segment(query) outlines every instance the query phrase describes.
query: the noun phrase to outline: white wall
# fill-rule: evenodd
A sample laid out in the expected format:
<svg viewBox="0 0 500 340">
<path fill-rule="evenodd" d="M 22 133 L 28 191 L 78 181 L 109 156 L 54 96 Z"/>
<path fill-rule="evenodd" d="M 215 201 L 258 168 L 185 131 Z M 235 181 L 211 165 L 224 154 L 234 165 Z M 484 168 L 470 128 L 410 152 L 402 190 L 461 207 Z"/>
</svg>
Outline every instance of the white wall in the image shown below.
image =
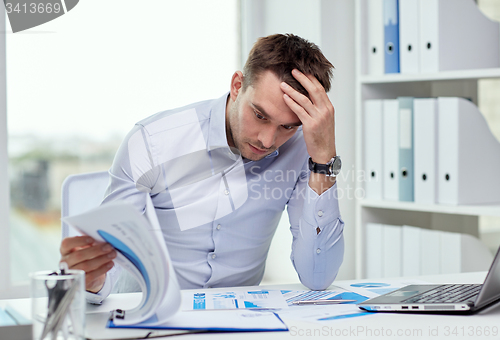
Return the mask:
<svg viewBox="0 0 500 340">
<path fill-rule="evenodd" d="M 7 147 L 7 131 L 6 108 L 6 85 L 5 78 L 3 75 L 0 79 L 0 163 L 5 165 L 0 167 L 0 274 L 0 292 L 5 291 L 10 284 L 9 231 L 9 190 L 8 173 L 6 165 L 8 160 Z M 0 74 L 4 75 L 6 71 L 5 54 L 5 34 L 0 34 Z M 0 27 L 5 28 L 5 11 L 4 6 L 0 6 Z"/>
<path fill-rule="evenodd" d="M 338 180 L 339 198 L 341 214 L 345 224 L 344 234 L 345 242 L 345 258 L 337 279 L 351 279 L 355 277 L 355 237 L 354 233 L 355 215 L 355 203 L 353 193 L 356 186 L 355 177 L 355 76 L 354 9 L 354 0 L 321 0 L 321 36 L 322 42 L 321 47 L 326 56 L 335 67 L 333 84 L 329 96 L 336 110 L 336 135 L 337 153 L 342 156 L 343 168 Z"/>
<path fill-rule="evenodd" d="M 353 191 L 355 186 L 353 173 L 354 161 L 354 107 L 355 103 L 354 94 L 355 89 L 354 50 L 354 0 L 242 0 L 242 28 L 243 40 L 242 53 L 243 65 L 253 44 L 258 37 L 276 33 L 292 33 L 316 43 L 335 67 L 333 84 L 329 96 L 336 110 L 336 135 L 337 151 L 343 161 L 342 175 L 338 180 L 341 212 L 345 225 L 344 235 L 346 244 L 345 258 L 337 279 L 355 278 L 354 246 L 354 200 L 347 197 Z M 263 283 L 297 282 L 298 279 L 289 259 L 292 238 L 289 229 L 288 217 L 286 212 L 279 225 L 270 250 Z"/>
</svg>

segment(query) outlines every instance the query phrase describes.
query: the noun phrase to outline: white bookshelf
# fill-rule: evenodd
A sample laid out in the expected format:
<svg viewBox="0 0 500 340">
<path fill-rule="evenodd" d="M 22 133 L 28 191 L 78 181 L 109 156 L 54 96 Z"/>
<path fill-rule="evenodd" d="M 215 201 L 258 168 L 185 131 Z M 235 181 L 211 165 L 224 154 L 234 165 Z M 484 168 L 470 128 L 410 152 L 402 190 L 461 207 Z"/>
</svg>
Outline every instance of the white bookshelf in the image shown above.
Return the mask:
<svg viewBox="0 0 500 340">
<path fill-rule="evenodd" d="M 415 74 L 391 74 L 376 76 L 366 74 L 367 67 L 366 32 L 366 0 L 356 0 L 355 18 L 356 60 L 356 125 L 356 169 L 361 172 L 363 168 L 363 102 L 368 99 L 392 99 L 402 96 L 425 97 L 453 96 L 470 98 L 477 106 L 477 83 L 478 79 L 500 78 L 500 68 L 479 69 Z M 356 275 L 357 279 L 364 278 L 365 247 L 364 240 L 366 223 L 377 223 L 401 225 L 405 224 L 425 228 L 437 229 L 478 235 L 478 216 L 493 216 L 500 217 L 500 206 L 487 206 L 481 205 L 471 206 L 426 205 L 409 202 L 358 199 L 355 207 L 356 263 Z M 364 188 L 364 183 L 358 181 L 357 188 Z"/>
<path fill-rule="evenodd" d="M 432 205 L 420 204 L 413 202 L 394 202 L 382 200 L 359 200 L 359 206 L 363 208 L 370 208 L 416 212 L 424 212 L 445 214 L 449 214 L 469 216 L 493 216 L 500 217 L 500 206 L 488 205 L 471 205 L 453 206 L 436 204 Z"/>
<path fill-rule="evenodd" d="M 359 82 L 362 84 L 375 84 L 392 83 L 415 82 L 431 82 L 443 80 L 460 80 L 473 79 L 471 80 L 494 78 L 500 78 L 500 68 L 489 68 L 487 69 L 464 70 L 454 71 L 446 71 L 438 73 L 403 74 L 389 74 L 377 76 L 367 75 L 360 75 Z"/>
</svg>

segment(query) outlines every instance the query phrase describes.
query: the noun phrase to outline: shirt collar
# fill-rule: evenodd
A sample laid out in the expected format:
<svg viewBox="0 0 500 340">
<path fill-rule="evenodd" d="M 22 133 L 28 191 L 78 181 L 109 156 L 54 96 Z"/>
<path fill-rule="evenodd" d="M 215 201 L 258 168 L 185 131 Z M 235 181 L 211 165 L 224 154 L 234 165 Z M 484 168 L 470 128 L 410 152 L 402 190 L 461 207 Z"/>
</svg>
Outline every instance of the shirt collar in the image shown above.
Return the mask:
<svg viewBox="0 0 500 340">
<path fill-rule="evenodd" d="M 211 110 L 209 126 L 208 143 L 208 150 L 212 150 L 216 148 L 225 147 L 229 148 L 227 141 L 226 130 L 226 104 L 229 96 L 229 92 L 228 92 L 219 98 L 214 100 Z M 273 158 L 279 155 L 279 148 L 273 152 L 264 158 Z"/>
<path fill-rule="evenodd" d="M 221 97 L 215 100 L 211 109 L 209 126 L 208 143 L 208 150 L 212 150 L 216 148 L 225 147 L 229 147 L 227 142 L 226 131 L 226 105 L 229 93 L 229 91 Z"/>
<path fill-rule="evenodd" d="M 273 158 L 279 155 L 279 148 L 277 149 L 273 152 L 265 157 L 266 158 Z"/>
</svg>

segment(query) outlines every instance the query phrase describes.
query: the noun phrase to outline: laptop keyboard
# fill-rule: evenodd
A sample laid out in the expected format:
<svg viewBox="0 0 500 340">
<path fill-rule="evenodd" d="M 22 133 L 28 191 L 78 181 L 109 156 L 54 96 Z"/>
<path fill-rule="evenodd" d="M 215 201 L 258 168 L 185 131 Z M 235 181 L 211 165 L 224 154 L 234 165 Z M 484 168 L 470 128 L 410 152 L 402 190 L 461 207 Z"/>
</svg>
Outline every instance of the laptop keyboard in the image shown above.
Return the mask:
<svg viewBox="0 0 500 340">
<path fill-rule="evenodd" d="M 458 303 L 468 301 L 474 301 L 480 290 L 482 286 L 481 284 L 456 284 L 454 285 L 443 285 L 430 290 L 418 295 L 412 297 L 401 302 L 404 303 Z"/>
</svg>

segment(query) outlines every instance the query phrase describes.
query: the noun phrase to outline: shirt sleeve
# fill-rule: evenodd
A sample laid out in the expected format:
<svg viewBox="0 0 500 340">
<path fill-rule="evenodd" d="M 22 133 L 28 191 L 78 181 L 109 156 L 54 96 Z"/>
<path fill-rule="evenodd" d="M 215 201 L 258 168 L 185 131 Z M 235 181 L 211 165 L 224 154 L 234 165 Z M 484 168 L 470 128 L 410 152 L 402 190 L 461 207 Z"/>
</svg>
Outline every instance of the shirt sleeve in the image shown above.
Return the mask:
<svg viewBox="0 0 500 340">
<path fill-rule="evenodd" d="M 343 233 L 344 223 L 341 218 L 337 196 L 337 183 L 320 195 L 310 188 L 308 184 L 309 172 L 304 170 L 305 175 L 299 178 L 291 198 L 288 203 L 288 212 L 293 238 L 291 259 L 301 281 L 307 287 L 314 290 L 323 290 L 332 284 L 343 261 L 344 247 Z"/>
<path fill-rule="evenodd" d="M 106 273 L 106 277 L 104 285 L 98 293 L 94 293 L 87 291 L 85 293 L 85 297 L 87 302 L 91 304 L 95 304 L 100 305 L 104 300 L 104 299 L 108 297 L 111 291 L 113 286 L 119 276 L 121 269 L 115 265 L 111 270 Z"/>
</svg>

